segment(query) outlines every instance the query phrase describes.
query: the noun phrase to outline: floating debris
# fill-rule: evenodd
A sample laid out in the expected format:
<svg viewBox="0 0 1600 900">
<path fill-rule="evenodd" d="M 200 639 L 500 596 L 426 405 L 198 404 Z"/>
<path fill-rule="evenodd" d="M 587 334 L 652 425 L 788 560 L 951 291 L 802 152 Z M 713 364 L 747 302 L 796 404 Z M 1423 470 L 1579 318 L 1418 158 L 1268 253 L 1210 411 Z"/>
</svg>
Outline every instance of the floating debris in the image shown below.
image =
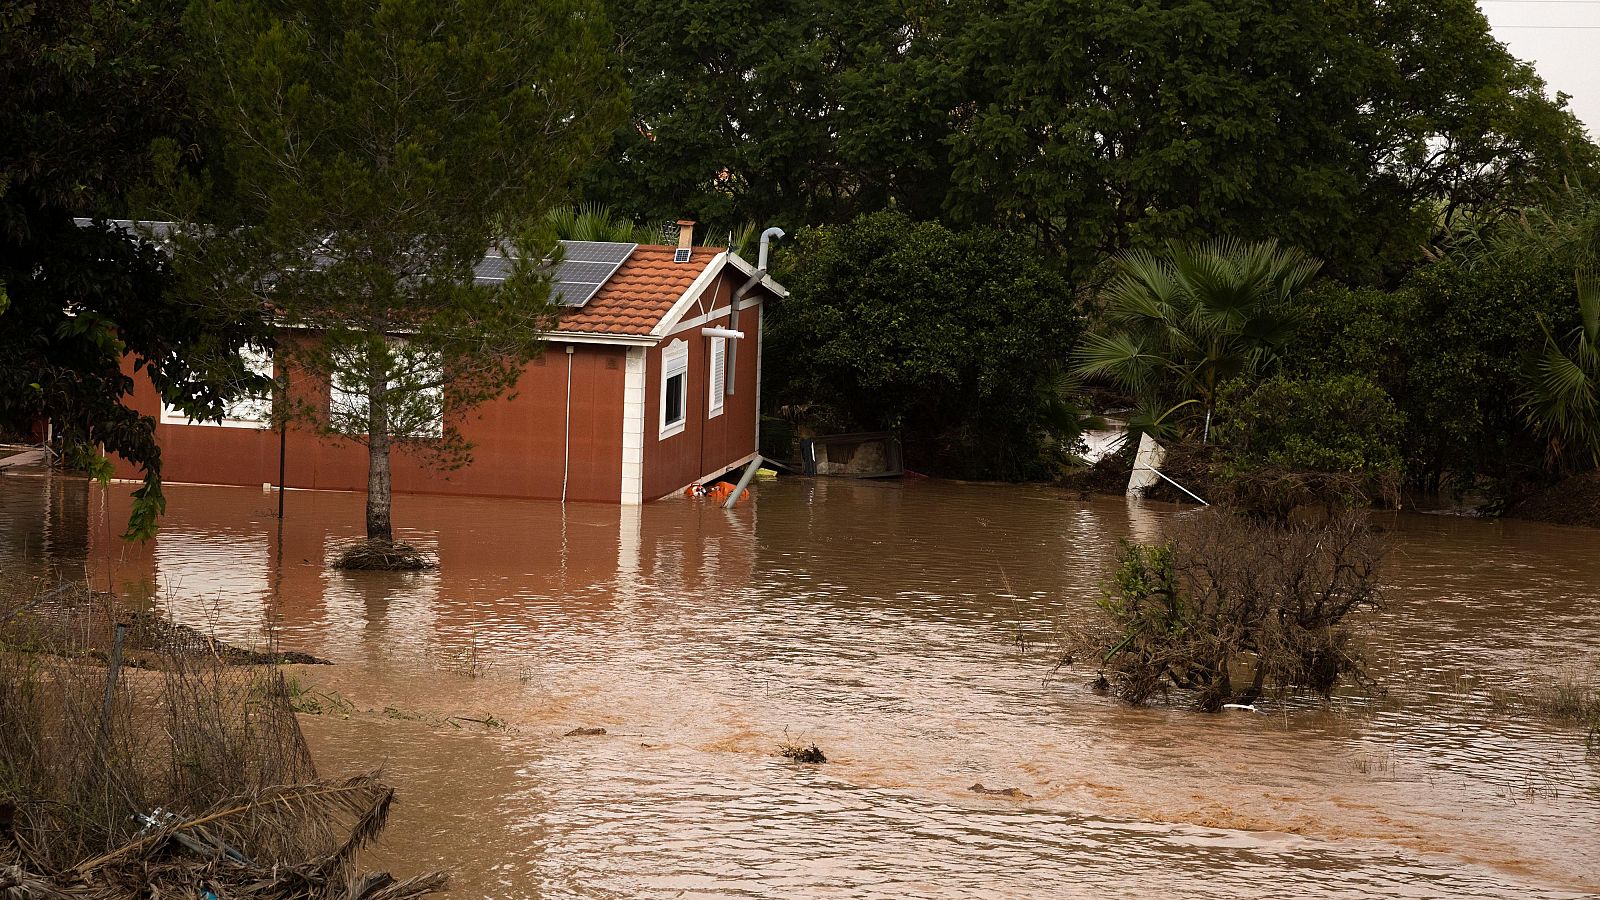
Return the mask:
<svg viewBox="0 0 1600 900">
<path fill-rule="evenodd" d="M 341 552 L 334 564 L 335 568 L 346 570 L 407 571 L 420 571 L 436 568 L 435 564 L 414 547 L 406 543 L 381 541 L 362 541 Z"/>
<path fill-rule="evenodd" d="M 1031 795 L 1027 794 L 1017 787 L 1011 787 L 999 789 L 989 789 L 981 783 L 976 783 L 969 788 L 970 791 L 987 796 L 1002 796 L 1013 799 L 1031 799 Z"/>
<path fill-rule="evenodd" d="M 607 730 L 603 727 L 577 727 L 565 733 L 565 737 L 584 736 L 598 736 L 607 734 Z"/>
<path fill-rule="evenodd" d="M 816 764 L 828 762 L 826 756 L 815 743 L 807 745 L 786 742 L 779 745 L 781 755 L 796 762 Z"/>
</svg>

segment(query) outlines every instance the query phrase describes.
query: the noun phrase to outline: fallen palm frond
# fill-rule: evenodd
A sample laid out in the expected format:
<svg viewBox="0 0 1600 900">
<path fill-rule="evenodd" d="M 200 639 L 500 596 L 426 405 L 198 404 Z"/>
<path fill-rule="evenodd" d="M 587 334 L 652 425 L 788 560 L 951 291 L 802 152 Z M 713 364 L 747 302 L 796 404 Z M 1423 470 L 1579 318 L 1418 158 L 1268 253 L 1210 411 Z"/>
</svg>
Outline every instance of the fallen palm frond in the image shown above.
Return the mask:
<svg viewBox="0 0 1600 900">
<path fill-rule="evenodd" d="M 61 896 L 95 898 L 129 895 L 122 891 L 181 893 L 187 888 L 212 887 L 226 885 L 226 896 L 245 898 L 320 898 L 342 900 L 416 897 L 442 889 L 447 879 L 438 873 L 401 881 L 385 873 L 360 874 L 355 867 L 355 854 L 375 840 L 386 824 L 395 793 L 371 774 L 274 788 L 227 800 L 195 818 L 167 817 L 127 844 L 85 861 L 63 873 Z"/>
</svg>

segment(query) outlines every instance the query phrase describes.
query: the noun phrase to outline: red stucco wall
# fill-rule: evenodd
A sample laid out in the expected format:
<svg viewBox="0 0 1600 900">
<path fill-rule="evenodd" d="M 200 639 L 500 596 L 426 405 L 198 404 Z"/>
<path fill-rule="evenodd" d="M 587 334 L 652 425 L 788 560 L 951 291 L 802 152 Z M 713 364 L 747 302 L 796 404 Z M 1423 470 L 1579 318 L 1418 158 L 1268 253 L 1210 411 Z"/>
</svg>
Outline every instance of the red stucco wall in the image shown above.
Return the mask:
<svg viewBox="0 0 1600 900">
<path fill-rule="evenodd" d="M 458 427 L 475 446 L 470 466 L 445 473 L 428 467 L 418 457 L 402 452 L 393 456 L 393 484 L 395 491 L 552 499 L 561 497 L 567 358 L 566 347 L 573 346 L 571 440 L 567 499 L 617 503 L 620 493 L 623 388 L 625 351 L 619 346 L 550 344 L 542 357 L 527 366 L 513 393 L 470 410 Z M 279 436 L 275 431 L 203 425 L 157 425 L 157 438 L 162 448 L 165 480 L 177 482 L 253 485 L 278 482 Z M 322 437 L 302 428 L 292 428 L 288 437 L 286 484 L 294 488 L 365 490 L 367 474 L 366 447 Z M 139 373 L 131 403 L 139 411 L 157 418 L 160 403 L 152 384 Z M 328 389 L 300 379 L 325 411 Z M 118 475 L 136 478 L 134 467 L 122 462 Z"/>
</svg>

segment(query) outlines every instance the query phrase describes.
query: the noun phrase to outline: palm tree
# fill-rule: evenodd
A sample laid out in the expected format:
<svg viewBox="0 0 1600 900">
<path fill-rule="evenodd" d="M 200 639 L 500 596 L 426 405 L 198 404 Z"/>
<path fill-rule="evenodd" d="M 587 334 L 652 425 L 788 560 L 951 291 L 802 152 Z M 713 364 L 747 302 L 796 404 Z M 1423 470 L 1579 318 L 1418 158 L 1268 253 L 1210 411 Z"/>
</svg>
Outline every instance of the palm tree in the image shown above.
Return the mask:
<svg viewBox="0 0 1600 900">
<path fill-rule="evenodd" d="M 1075 374 L 1107 378 L 1134 395 L 1142 408 L 1153 411 L 1173 402 L 1198 401 L 1205 411 L 1207 434 L 1219 387 L 1231 379 L 1255 376 L 1269 367 L 1294 330 L 1298 317 L 1289 300 L 1315 277 L 1322 263 L 1295 248 L 1281 247 L 1274 241 L 1252 243 L 1220 238 L 1198 246 L 1170 242 L 1164 256 L 1137 249 L 1118 256 L 1115 276 L 1104 292 L 1103 326 L 1087 335 L 1076 356 Z"/>
<path fill-rule="evenodd" d="M 1548 457 L 1564 467 L 1567 449 L 1588 454 L 1592 463 L 1600 467 L 1600 280 L 1594 272 L 1580 270 L 1576 276 L 1580 324 L 1569 332 L 1564 341 L 1557 339 L 1541 315 L 1540 324 L 1546 338 L 1544 351 L 1533 359 L 1523 398 L 1524 410 L 1534 430 L 1548 440 Z"/>
<path fill-rule="evenodd" d="M 611 208 L 602 204 L 584 203 L 579 205 L 551 208 L 546 217 L 546 223 L 553 231 L 556 238 L 563 240 L 635 243 L 658 243 L 662 241 L 661 230 L 637 224 L 614 213 Z"/>
</svg>

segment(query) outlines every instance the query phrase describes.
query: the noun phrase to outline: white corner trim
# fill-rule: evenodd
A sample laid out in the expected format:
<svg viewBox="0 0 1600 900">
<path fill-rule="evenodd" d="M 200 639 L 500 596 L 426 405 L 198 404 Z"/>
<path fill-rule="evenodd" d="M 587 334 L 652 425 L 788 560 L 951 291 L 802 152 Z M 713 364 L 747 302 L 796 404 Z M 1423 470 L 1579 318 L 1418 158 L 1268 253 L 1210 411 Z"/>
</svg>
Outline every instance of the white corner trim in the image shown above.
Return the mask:
<svg viewBox="0 0 1600 900">
<path fill-rule="evenodd" d="M 722 306 L 708 313 L 679 321 L 667 336 L 674 336 L 728 316 L 731 312 L 732 306 Z M 759 296 L 753 296 L 740 302 L 739 307 L 741 311 L 760 306 L 763 301 Z"/>
<path fill-rule="evenodd" d="M 726 251 L 719 254 L 712 259 L 657 324 L 650 334 L 654 338 L 658 339 L 669 334 L 676 321 L 684 316 L 705 290 L 711 285 L 727 263 L 729 255 Z"/>
<path fill-rule="evenodd" d="M 623 395 L 622 441 L 622 458 L 620 492 L 620 502 L 625 506 L 637 506 L 643 502 L 644 443 L 643 439 L 646 402 L 646 366 L 647 350 L 643 347 L 631 347 L 626 352 Z"/>
<path fill-rule="evenodd" d="M 689 349 L 686 341 L 678 339 L 667 344 L 661 351 L 662 368 L 659 387 L 659 428 L 658 439 L 664 440 L 684 431 L 688 420 L 688 365 Z M 669 423 L 667 417 L 669 380 L 676 375 L 683 376 L 681 389 L 683 393 L 678 421 Z"/>
</svg>

